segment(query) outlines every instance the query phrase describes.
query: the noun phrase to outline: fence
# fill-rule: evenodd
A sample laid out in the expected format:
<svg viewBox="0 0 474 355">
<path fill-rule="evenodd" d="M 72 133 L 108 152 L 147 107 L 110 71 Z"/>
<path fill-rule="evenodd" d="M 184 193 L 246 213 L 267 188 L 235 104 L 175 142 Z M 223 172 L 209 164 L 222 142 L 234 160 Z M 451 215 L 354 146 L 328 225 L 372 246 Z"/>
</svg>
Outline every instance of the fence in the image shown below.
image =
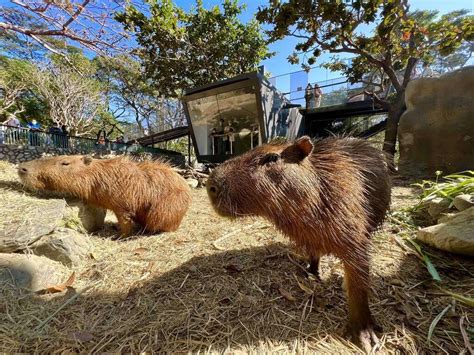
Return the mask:
<svg viewBox="0 0 474 355">
<path fill-rule="evenodd" d="M 143 147 L 136 144 L 124 143 L 108 142 L 104 145 L 98 144 L 96 140 L 92 138 L 72 136 L 60 133 L 51 133 L 40 130 L 36 130 L 20 127 L 16 127 L 0 124 L 0 144 L 32 146 L 32 147 L 55 148 L 68 149 L 75 150 L 86 153 L 91 153 L 105 151 L 130 152 L 146 152 L 156 154 L 164 153 L 165 150 L 151 147 Z M 173 153 L 166 151 L 167 154 Z"/>
</svg>

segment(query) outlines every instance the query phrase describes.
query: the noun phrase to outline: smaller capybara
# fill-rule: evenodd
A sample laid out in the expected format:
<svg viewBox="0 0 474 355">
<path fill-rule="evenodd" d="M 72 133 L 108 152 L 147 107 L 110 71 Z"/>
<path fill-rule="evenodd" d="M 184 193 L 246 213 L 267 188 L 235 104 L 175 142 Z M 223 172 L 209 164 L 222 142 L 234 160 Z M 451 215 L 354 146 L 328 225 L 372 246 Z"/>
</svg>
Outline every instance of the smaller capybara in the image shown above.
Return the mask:
<svg viewBox="0 0 474 355">
<path fill-rule="evenodd" d="M 374 330 L 374 322 L 369 309 L 368 298 L 370 289 L 369 276 L 369 257 L 370 235 L 383 221 L 390 202 L 390 183 L 389 168 L 382 152 L 361 139 L 331 137 L 314 142 L 308 137 L 302 137 L 293 143 L 267 144 L 229 160 L 213 170 L 206 184 L 210 200 L 219 214 L 230 217 L 257 216 L 265 217 L 311 256 L 310 270 L 318 277 L 319 256 L 332 253 L 343 261 L 345 273 L 345 287 L 347 292 L 349 308 L 347 330 L 354 340 L 361 343 L 368 351 L 377 340 Z"/>
<path fill-rule="evenodd" d="M 166 232 L 177 230 L 191 202 L 190 190 L 185 180 L 166 163 L 158 161 L 135 162 L 125 157 L 110 159 L 93 159 L 87 156 L 58 156 L 39 159 L 20 164 L 18 170 L 19 176 L 24 184 L 32 189 L 54 191 L 64 193 L 77 197 L 89 204 L 111 210 L 116 214 L 121 230 L 121 236 L 129 236 L 137 224 L 142 230 L 149 233 Z"/>
</svg>

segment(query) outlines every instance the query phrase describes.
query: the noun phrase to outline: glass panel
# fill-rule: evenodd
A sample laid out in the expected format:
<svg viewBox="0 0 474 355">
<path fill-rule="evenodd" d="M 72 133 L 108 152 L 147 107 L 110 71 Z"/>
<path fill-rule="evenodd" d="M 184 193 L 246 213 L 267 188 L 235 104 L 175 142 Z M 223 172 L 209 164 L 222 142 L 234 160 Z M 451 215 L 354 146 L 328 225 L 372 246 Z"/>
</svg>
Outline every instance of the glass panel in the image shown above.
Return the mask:
<svg viewBox="0 0 474 355">
<path fill-rule="evenodd" d="M 238 155 L 258 145 L 258 115 L 255 91 L 254 87 L 246 87 L 194 100 L 188 102 L 188 109 L 200 155 Z"/>
<path fill-rule="evenodd" d="M 294 72 L 290 74 L 290 100 L 295 104 L 299 104 L 303 106 L 305 105 L 305 98 L 304 100 L 305 93 L 305 89 L 308 83 L 308 72 L 304 71 L 297 71 L 299 72 Z"/>
</svg>

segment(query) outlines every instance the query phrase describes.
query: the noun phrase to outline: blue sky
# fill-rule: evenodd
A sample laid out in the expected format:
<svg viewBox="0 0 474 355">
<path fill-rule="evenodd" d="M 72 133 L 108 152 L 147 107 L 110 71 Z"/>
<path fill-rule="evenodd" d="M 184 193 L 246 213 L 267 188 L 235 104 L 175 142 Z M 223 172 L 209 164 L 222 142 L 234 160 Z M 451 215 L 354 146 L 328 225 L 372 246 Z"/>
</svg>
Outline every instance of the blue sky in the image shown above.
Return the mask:
<svg viewBox="0 0 474 355">
<path fill-rule="evenodd" d="M 298 42 L 295 38 L 288 37 L 271 45 L 270 50 L 277 53 L 275 56 L 262 62 L 265 67 L 266 71 L 268 71 L 273 75 L 279 75 L 301 70 L 300 65 L 293 65 L 289 63 L 286 58 L 292 53 L 295 46 Z M 465 9 L 474 10 L 474 0 L 410 0 L 410 10 L 422 9 L 433 10 L 437 10 L 441 13 L 446 13 L 454 10 Z M 259 6 L 263 6 L 269 3 L 265 0 L 240 0 L 239 4 L 246 4 L 247 8 L 241 16 L 242 21 L 249 21 L 257 11 Z M 317 68 L 312 70 L 309 75 L 309 81 L 313 82 L 331 79 L 340 76 L 336 73 L 332 73 L 324 69 Z M 289 76 L 278 77 L 277 86 L 281 91 L 289 91 Z M 175 3 L 187 10 L 195 4 L 195 0 L 175 0 Z M 203 0 L 203 3 L 206 8 L 221 4 L 222 0 Z M 331 54 L 320 56 L 321 61 L 330 61 Z"/>
<path fill-rule="evenodd" d="M 287 60 L 288 55 L 292 53 L 297 42 L 295 38 L 288 37 L 270 45 L 270 51 L 277 52 L 275 56 L 260 63 L 265 65 L 266 71 L 271 73 L 272 76 L 279 75 L 301 70 L 300 65 L 291 65 Z M 472 11 L 474 7 L 474 0 L 410 0 L 411 10 L 420 9 L 437 10 L 444 13 L 459 9 L 468 9 Z M 242 21 L 246 22 L 252 19 L 259 7 L 268 4 L 268 0 L 239 0 L 240 4 L 244 4 L 248 7 L 241 16 Z M 338 77 L 339 73 L 333 73 L 324 69 L 316 68 L 309 73 L 309 82 L 321 81 Z M 278 78 L 277 87 L 283 91 L 289 91 L 289 75 Z M 176 4 L 187 10 L 196 4 L 196 0 L 174 0 Z M 209 8 L 221 4 L 223 0 L 203 0 L 204 7 Z M 332 58 L 330 54 L 326 54 L 320 57 L 319 63 L 328 61 Z M 12 6 L 11 2 L 7 0 L 0 0 L 0 12 L 2 6 Z"/>
</svg>

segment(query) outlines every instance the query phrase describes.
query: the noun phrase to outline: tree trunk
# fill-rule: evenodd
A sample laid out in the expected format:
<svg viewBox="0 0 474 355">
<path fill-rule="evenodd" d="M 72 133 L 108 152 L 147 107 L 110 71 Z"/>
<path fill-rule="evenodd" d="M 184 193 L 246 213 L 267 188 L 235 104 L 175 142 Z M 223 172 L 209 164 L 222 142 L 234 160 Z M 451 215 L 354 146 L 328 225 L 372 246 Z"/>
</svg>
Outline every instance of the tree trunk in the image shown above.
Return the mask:
<svg viewBox="0 0 474 355">
<path fill-rule="evenodd" d="M 401 116 L 405 110 L 405 103 L 404 96 L 405 98 L 404 92 L 399 94 L 398 94 L 394 102 L 390 106 L 388 113 L 384 142 L 383 146 L 383 150 L 394 163 L 394 156 L 396 151 L 395 147 L 396 147 L 398 127 L 399 122 Z"/>
</svg>

